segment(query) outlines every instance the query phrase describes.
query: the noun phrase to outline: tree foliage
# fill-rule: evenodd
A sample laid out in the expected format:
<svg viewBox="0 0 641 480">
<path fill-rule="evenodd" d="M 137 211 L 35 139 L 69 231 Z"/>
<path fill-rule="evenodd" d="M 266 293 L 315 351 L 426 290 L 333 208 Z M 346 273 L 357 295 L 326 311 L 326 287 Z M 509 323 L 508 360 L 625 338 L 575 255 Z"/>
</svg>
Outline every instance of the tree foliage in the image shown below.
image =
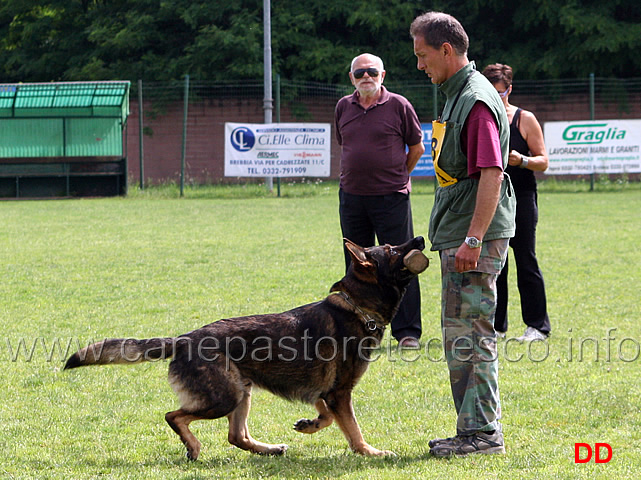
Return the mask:
<svg viewBox="0 0 641 480">
<path fill-rule="evenodd" d="M 641 58 L 636 54 L 641 46 L 641 3 L 630 0 L 515 0 L 489 0 L 410 2 L 403 0 L 273 0 L 271 4 L 273 71 L 288 79 L 346 83 L 350 60 L 357 54 L 366 51 L 382 56 L 390 79 L 411 81 L 423 78 L 416 68 L 408 27 L 415 15 L 429 9 L 447 11 L 460 19 L 470 37 L 470 57 L 481 68 L 488 63 L 510 63 L 520 78 L 534 79 L 583 77 L 592 72 L 601 77 L 641 77 Z M 119 79 L 161 81 L 178 79 L 187 73 L 199 80 L 262 79 L 263 63 L 263 1 L 256 0 L 0 0 L 0 61 L 4 82 L 33 82 Z"/>
</svg>

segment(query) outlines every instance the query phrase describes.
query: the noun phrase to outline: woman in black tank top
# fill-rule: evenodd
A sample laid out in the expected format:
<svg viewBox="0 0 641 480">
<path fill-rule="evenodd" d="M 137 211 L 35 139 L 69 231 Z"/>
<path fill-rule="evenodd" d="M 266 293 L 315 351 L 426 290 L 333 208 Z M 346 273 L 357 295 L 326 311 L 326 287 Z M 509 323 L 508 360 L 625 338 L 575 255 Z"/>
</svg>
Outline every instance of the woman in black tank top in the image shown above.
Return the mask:
<svg viewBox="0 0 641 480">
<path fill-rule="evenodd" d="M 528 341 L 547 338 L 551 330 L 548 314 L 544 282 L 535 253 L 536 227 L 538 220 L 537 187 L 534 171 L 545 171 L 548 167 L 548 159 L 541 127 L 534 114 L 510 104 L 509 97 L 512 91 L 512 69 L 508 65 L 494 64 L 486 67 L 482 72 L 497 90 L 504 103 L 510 123 L 510 150 L 506 172 L 510 175 L 516 194 L 517 203 L 516 214 L 516 233 L 510 242 L 513 252 L 517 270 L 517 283 L 521 300 L 521 311 L 524 322 L 527 326 L 525 333 L 518 339 Z M 504 335 L 508 327 L 508 276 L 508 262 L 497 279 L 497 308 L 495 322 L 495 329 L 499 335 Z"/>
</svg>

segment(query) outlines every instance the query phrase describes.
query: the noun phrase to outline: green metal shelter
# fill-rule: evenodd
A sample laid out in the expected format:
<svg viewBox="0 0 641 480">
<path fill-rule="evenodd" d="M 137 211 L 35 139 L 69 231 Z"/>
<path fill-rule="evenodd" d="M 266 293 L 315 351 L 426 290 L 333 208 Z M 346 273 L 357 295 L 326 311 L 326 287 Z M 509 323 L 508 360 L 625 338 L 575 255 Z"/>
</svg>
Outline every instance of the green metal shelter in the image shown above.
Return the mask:
<svg viewBox="0 0 641 480">
<path fill-rule="evenodd" d="M 0 84 L 0 197 L 92 196 L 121 195 L 126 193 L 127 185 L 126 126 L 129 113 L 129 98 L 130 82 L 125 81 L 91 82 L 73 82 Z"/>
</svg>

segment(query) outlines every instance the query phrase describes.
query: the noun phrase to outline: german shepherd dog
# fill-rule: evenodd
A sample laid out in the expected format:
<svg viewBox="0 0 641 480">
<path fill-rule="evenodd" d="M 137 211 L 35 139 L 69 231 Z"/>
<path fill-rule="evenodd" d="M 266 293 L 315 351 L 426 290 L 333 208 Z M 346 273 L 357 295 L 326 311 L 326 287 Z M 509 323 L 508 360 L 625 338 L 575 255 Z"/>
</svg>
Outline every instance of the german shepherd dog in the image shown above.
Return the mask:
<svg viewBox="0 0 641 480">
<path fill-rule="evenodd" d="M 188 459 L 197 460 L 202 445 L 189 429 L 190 422 L 227 416 L 229 423 L 228 441 L 239 448 L 260 454 L 281 455 L 289 447 L 258 442 L 250 435 L 247 423 L 253 386 L 260 387 L 286 399 L 314 404 L 318 412 L 318 418 L 298 420 L 293 427 L 298 432 L 312 434 L 328 426 L 335 420 L 354 452 L 365 455 L 387 455 L 392 453 L 374 448 L 365 442 L 355 418 L 351 396 L 352 390 L 368 367 L 372 351 L 380 345 L 385 328 L 393 318 L 409 282 L 427 268 L 429 262 L 422 252 L 425 246 L 423 238 L 418 236 L 402 245 L 361 248 L 345 238 L 345 246 L 352 260 L 346 275 L 331 287 L 330 293 L 324 300 L 281 313 L 223 319 L 175 338 L 131 339 L 108 339 L 79 350 L 66 361 L 65 370 L 88 365 L 122 364 L 173 358 L 169 366 L 169 382 L 179 398 L 181 409 L 167 413 L 164 418 L 186 446 Z"/>
</svg>

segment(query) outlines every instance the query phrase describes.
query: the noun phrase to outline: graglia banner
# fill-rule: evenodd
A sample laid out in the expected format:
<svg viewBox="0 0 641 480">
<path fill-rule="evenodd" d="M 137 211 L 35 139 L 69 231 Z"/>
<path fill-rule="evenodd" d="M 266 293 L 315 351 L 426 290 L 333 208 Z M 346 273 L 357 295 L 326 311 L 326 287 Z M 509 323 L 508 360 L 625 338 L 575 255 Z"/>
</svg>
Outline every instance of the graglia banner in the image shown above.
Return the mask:
<svg viewBox="0 0 641 480">
<path fill-rule="evenodd" d="M 608 174 L 637 173 L 641 172 L 641 120 L 599 120 L 595 121 L 557 122 L 546 122 L 544 126 L 544 135 L 549 158 L 549 168 L 545 173 L 550 175 L 577 174 Z"/>
</svg>

